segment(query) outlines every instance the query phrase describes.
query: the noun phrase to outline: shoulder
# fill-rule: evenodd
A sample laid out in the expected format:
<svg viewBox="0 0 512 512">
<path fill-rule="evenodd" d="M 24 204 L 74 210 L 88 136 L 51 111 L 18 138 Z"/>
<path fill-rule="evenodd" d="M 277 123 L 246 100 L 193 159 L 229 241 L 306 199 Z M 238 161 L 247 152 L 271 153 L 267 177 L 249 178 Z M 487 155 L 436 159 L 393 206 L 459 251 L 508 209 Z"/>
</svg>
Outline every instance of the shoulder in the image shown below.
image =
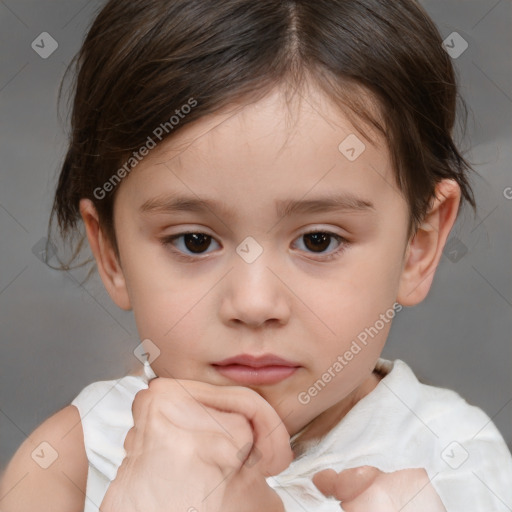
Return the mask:
<svg viewBox="0 0 512 512">
<path fill-rule="evenodd" d="M 396 434 L 409 430 L 414 430 L 426 437 L 436 441 L 441 444 L 453 441 L 472 441 L 477 442 L 485 438 L 486 442 L 494 440 L 499 444 L 501 449 L 504 443 L 502 438 L 489 416 L 480 408 L 467 402 L 461 395 L 450 389 L 434 386 L 420 382 L 407 364 L 400 360 L 394 360 L 392 369 L 388 374 L 379 384 L 374 397 L 379 403 L 380 411 L 377 415 L 383 416 L 396 427 L 403 426 L 395 430 Z"/>
<path fill-rule="evenodd" d="M 395 360 L 393 364 L 393 370 L 385 381 L 387 389 L 399 400 L 403 401 L 405 408 L 409 407 L 409 413 L 405 412 L 406 416 L 416 413 L 418 421 L 427 423 L 434 431 L 451 432 L 460 437 L 472 438 L 485 427 L 492 423 L 488 415 L 480 408 L 467 402 L 460 394 L 453 390 L 423 383 L 419 381 L 409 366 L 401 360 Z"/>
<path fill-rule="evenodd" d="M 23 512 L 27 510 L 62 512 L 83 511 L 88 469 L 88 463 L 85 451 L 80 417 L 76 407 L 69 405 L 45 420 L 21 445 L 9 463 L 0 480 L 0 494 L 3 512 Z"/>
<path fill-rule="evenodd" d="M 41 512 L 74 512 L 83 511 L 87 486 L 89 463 L 96 461 L 99 470 L 112 480 L 124 455 L 122 444 L 127 431 L 132 425 L 131 404 L 136 393 L 147 386 L 146 380 L 141 375 L 130 375 L 120 379 L 94 382 L 85 387 L 69 405 L 55 413 L 34 430 L 18 449 L 0 478 L 0 497 L 3 512 L 25 512 L 32 509 Z"/>
<path fill-rule="evenodd" d="M 377 386 L 366 396 L 358 402 L 326 439 L 326 445 L 333 451 L 339 451 L 341 446 L 345 454 L 359 460 L 362 453 L 375 452 L 372 461 L 383 471 L 393 471 L 410 467 L 425 467 L 425 461 L 430 461 L 430 467 L 440 471 L 452 470 L 454 453 L 461 465 L 468 470 L 483 457 L 489 465 L 498 465 L 497 460 L 506 469 L 505 473 L 512 479 L 512 458 L 503 438 L 489 416 L 480 408 L 470 404 L 455 391 L 421 383 L 407 364 L 397 358 Z"/>
<path fill-rule="evenodd" d="M 383 381 L 389 404 L 394 408 L 396 420 L 393 430 L 389 432 L 389 439 L 395 449 L 407 454 L 402 463 L 407 459 L 417 467 L 425 467 L 444 503 L 458 510 L 457 506 L 465 505 L 467 510 L 502 510 L 502 505 L 493 494 L 487 491 L 491 487 L 503 500 L 512 506 L 512 456 L 501 434 L 489 416 L 480 408 L 470 404 L 455 391 L 420 383 L 410 368 L 402 361 L 396 359 L 392 372 Z"/>
</svg>

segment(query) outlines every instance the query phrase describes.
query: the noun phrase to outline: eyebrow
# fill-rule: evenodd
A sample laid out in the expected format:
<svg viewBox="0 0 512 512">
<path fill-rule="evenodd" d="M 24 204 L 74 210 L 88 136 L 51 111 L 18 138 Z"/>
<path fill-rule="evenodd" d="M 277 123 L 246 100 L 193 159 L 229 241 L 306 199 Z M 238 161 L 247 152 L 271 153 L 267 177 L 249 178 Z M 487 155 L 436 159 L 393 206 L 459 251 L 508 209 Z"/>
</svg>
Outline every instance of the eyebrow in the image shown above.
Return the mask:
<svg viewBox="0 0 512 512">
<path fill-rule="evenodd" d="M 333 194 L 306 200 L 285 199 L 275 201 L 277 217 L 284 217 L 299 213 L 303 214 L 333 211 L 360 212 L 375 212 L 375 207 L 371 201 L 356 196 L 351 193 Z M 185 212 L 206 213 L 210 211 L 216 212 L 228 218 L 233 218 L 237 216 L 237 211 L 227 206 L 224 202 L 209 198 L 200 199 L 196 197 L 171 194 L 150 199 L 143 203 L 140 209 L 141 213 L 174 213 Z"/>
</svg>

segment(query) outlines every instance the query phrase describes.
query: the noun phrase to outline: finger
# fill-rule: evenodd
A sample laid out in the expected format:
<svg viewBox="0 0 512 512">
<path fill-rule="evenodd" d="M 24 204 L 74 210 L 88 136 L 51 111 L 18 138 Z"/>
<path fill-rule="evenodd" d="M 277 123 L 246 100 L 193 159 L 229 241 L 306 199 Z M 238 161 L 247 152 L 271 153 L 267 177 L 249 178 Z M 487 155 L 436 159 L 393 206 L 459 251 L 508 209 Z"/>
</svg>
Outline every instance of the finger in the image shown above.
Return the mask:
<svg viewBox="0 0 512 512">
<path fill-rule="evenodd" d="M 243 463 L 254 443 L 254 434 L 250 423 L 244 415 L 233 412 L 229 413 L 199 404 L 203 407 L 204 417 L 214 424 L 214 428 L 208 431 L 216 430 L 230 441 L 233 447 L 237 452 L 240 463 Z M 203 428 L 201 430 L 205 431 L 207 429 Z"/>
<path fill-rule="evenodd" d="M 175 384 L 163 384 L 161 380 L 157 388 L 154 384 L 150 390 L 140 394 L 136 397 L 137 401 L 132 407 L 135 423 L 134 427 L 129 431 L 125 439 L 125 451 L 130 452 L 137 442 L 142 444 L 144 437 L 151 436 L 144 443 L 156 443 L 165 442 L 169 437 L 169 428 L 176 427 L 188 433 L 200 434 L 202 437 L 214 434 L 225 440 L 230 447 L 229 453 L 240 452 L 238 463 L 243 463 L 253 444 L 253 432 L 251 424 L 245 416 L 238 413 L 221 411 L 207 406 L 198 401 L 182 388 L 176 388 Z M 174 437 L 179 433 L 175 432 Z"/>
<path fill-rule="evenodd" d="M 176 417 L 177 413 L 183 421 L 189 421 L 191 426 L 201 421 L 197 408 L 191 408 L 188 399 L 193 399 L 200 405 L 212 408 L 221 412 L 242 414 L 249 422 L 252 427 L 254 450 L 259 460 L 258 465 L 260 471 L 269 475 L 274 475 L 279 473 L 287 467 L 293 459 L 293 454 L 289 442 L 289 435 L 283 423 L 273 408 L 259 395 L 248 388 L 235 386 L 217 386 L 197 381 L 157 378 L 149 382 L 148 388 L 137 393 L 132 404 L 132 413 L 135 421 L 145 422 L 148 415 L 148 404 L 154 396 L 164 399 L 164 403 L 159 406 L 167 410 L 170 417 Z"/>
<path fill-rule="evenodd" d="M 247 388 L 235 386 L 222 386 L 222 392 L 218 392 L 220 387 L 195 381 L 183 381 L 179 381 L 195 399 L 207 406 L 226 412 L 234 412 L 244 415 L 250 422 L 253 429 L 255 450 L 261 459 L 260 469 L 270 475 L 275 475 L 286 469 L 293 459 L 293 454 L 289 442 L 290 437 L 284 425 L 278 415 L 268 402 L 255 392 Z"/>
<path fill-rule="evenodd" d="M 369 466 L 362 466 L 360 467 L 348 469 L 338 473 L 331 469 L 321 471 L 315 474 L 313 478 L 313 482 L 322 493 L 327 496 L 332 496 L 341 501 L 347 500 L 348 501 L 352 500 L 366 491 L 381 473 L 377 468 Z"/>
<path fill-rule="evenodd" d="M 217 467 L 224 477 L 228 477 L 235 471 L 239 471 L 242 466 L 244 460 L 240 454 L 241 450 L 233 443 L 232 439 L 218 433 L 205 433 L 202 437 L 198 445 L 198 456 L 203 463 Z"/>
<path fill-rule="evenodd" d="M 157 378 L 150 381 L 148 388 L 140 391 L 136 394 L 132 404 L 132 414 L 136 425 L 140 427 L 145 426 L 148 420 L 153 421 L 156 416 L 159 420 L 162 415 L 176 426 L 184 429 L 196 431 L 226 430 L 223 425 L 229 414 L 217 409 L 211 408 L 198 401 L 184 386 L 174 379 Z M 248 419 L 244 421 L 249 425 Z M 245 419 L 245 415 L 239 417 Z M 224 421 L 218 421 L 222 417 Z"/>
<path fill-rule="evenodd" d="M 328 497 L 331 496 L 336 496 L 335 484 L 337 479 L 338 473 L 332 469 L 328 469 L 320 471 L 313 476 L 312 480 L 315 485 L 320 491 L 323 494 Z"/>
</svg>

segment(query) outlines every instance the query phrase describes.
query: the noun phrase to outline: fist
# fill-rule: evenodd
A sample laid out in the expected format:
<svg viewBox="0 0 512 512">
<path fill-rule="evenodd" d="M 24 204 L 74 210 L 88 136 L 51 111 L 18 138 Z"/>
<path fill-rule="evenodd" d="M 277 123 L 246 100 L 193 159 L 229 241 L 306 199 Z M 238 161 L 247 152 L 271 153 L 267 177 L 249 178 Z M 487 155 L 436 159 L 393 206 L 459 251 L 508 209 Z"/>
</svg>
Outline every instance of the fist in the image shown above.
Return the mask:
<svg viewBox="0 0 512 512">
<path fill-rule="evenodd" d="M 133 512 L 141 510 L 156 512 L 169 512 L 196 509 L 202 512 L 226 511 L 242 499 L 247 506 L 248 493 L 258 491 L 255 501 L 267 499 L 277 504 L 277 496 L 265 483 L 264 477 L 279 473 L 288 466 L 293 457 L 289 443 L 289 436 L 276 412 L 261 396 L 247 388 L 235 386 L 216 386 L 198 381 L 158 378 L 150 381 L 148 388 L 136 394 L 132 407 L 134 426 L 127 434 L 124 445 L 126 456 L 100 507 L 101 512 Z M 238 510 L 251 510 L 240 506 Z"/>
</svg>

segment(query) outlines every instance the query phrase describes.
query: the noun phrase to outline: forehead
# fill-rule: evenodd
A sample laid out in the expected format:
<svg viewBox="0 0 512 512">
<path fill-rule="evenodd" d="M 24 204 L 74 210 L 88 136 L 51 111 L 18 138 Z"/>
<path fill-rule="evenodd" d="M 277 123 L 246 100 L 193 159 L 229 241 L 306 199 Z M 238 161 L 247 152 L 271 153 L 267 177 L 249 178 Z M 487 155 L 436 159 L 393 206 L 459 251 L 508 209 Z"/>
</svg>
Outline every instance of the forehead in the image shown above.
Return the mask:
<svg viewBox="0 0 512 512">
<path fill-rule="evenodd" d="M 231 213 L 241 210 L 256 202 L 260 205 L 276 203 L 278 215 L 290 210 L 291 203 L 288 199 L 312 201 L 318 196 L 350 196 L 353 205 L 361 207 L 365 203 L 383 202 L 402 197 L 396 185 L 386 142 L 374 131 L 360 133 L 351 123 L 349 118 L 317 90 L 310 89 L 307 96 L 297 94 L 291 102 L 286 100 L 280 91 L 276 90 L 257 102 L 234 106 L 214 115 L 207 116 L 185 126 L 163 142 L 133 170 L 123 187 L 130 196 L 131 202 L 144 211 L 159 203 L 165 202 L 168 194 L 186 196 L 191 204 L 194 195 L 197 201 L 219 199 Z"/>
</svg>

